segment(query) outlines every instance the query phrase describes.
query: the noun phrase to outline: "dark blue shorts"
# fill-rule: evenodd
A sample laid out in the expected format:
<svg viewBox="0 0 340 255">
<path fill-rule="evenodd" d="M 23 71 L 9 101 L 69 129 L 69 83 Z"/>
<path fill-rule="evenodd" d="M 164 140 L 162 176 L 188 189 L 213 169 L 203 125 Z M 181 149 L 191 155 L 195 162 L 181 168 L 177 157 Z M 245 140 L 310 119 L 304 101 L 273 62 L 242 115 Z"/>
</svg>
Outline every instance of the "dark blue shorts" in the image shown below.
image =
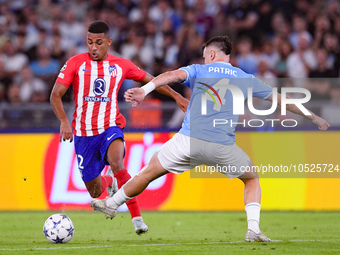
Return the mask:
<svg viewBox="0 0 340 255">
<path fill-rule="evenodd" d="M 76 153 L 78 164 L 78 168 L 84 182 L 87 182 L 92 180 L 99 176 L 105 165 L 109 165 L 105 158 L 107 150 L 110 144 L 116 139 L 122 139 L 124 143 L 124 135 L 121 128 L 115 126 L 109 128 L 99 135 L 87 137 L 74 136 L 75 151 Z"/>
</svg>

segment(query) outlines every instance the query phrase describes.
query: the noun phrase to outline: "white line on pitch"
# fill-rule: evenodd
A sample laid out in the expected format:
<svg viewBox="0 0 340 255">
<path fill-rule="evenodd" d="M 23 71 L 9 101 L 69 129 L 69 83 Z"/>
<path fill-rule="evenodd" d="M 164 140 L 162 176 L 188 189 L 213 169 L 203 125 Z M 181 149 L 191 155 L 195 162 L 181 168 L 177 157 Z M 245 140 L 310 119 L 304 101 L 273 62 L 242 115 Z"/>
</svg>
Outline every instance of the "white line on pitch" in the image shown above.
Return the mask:
<svg viewBox="0 0 340 255">
<path fill-rule="evenodd" d="M 43 248 L 27 248 L 17 249 L 13 249 L 7 248 L 9 249 L 3 248 L 5 249 L 0 249 L 0 251 L 17 251 L 34 250 L 49 250 L 66 249 L 81 249 L 98 248 L 105 248 L 112 247 L 107 245 L 99 246 L 92 246 L 74 247 L 69 247 L 65 245 L 64 245 L 59 247 Z M 63 244 L 58 244 L 61 245 Z"/>
<path fill-rule="evenodd" d="M 206 245 L 227 244 L 231 244 L 242 243 L 246 244 L 248 242 L 242 241 L 231 241 L 229 242 L 208 242 L 186 243 L 161 243 L 139 244 L 116 245 L 115 247 L 135 247 L 142 246 L 140 247 L 155 246 L 170 246 L 191 245 Z M 16 251 L 35 250 L 47 250 L 68 249 L 81 249 L 102 248 L 106 248 L 113 247 L 113 245 L 93 246 L 71 247 L 64 245 L 59 247 L 43 248 L 31 248 L 13 249 L 7 248 L 0 249 L 0 251 Z M 321 240 L 300 240 L 294 239 L 296 240 L 285 240 L 287 241 L 279 240 L 272 240 L 272 242 L 325 242 L 336 241 L 340 241 L 340 239 L 335 239 L 329 240 L 325 239 Z"/>
</svg>

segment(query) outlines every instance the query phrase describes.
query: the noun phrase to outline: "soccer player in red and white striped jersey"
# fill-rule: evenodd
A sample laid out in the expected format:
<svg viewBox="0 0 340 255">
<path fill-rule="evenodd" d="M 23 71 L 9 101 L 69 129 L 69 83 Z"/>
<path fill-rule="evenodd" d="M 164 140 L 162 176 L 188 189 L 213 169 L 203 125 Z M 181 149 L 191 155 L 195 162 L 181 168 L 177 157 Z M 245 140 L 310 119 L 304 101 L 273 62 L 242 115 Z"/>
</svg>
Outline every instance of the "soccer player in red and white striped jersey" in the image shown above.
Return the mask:
<svg viewBox="0 0 340 255">
<path fill-rule="evenodd" d="M 75 149 L 78 161 L 78 168 L 89 193 L 94 198 L 100 196 L 106 188 L 112 194 L 115 182 L 113 176 L 117 179 L 118 188 L 122 187 L 131 177 L 123 165 L 124 149 L 124 136 L 122 130 L 126 124 L 124 116 L 119 112 L 117 94 L 124 79 L 139 81 L 144 84 L 152 80 L 153 76 L 140 69 L 129 60 L 109 54 L 108 50 L 112 42 L 108 25 L 101 21 L 94 21 L 88 28 L 87 38 L 88 52 L 71 57 L 61 69 L 51 94 L 50 100 L 55 113 L 61 122 L 60 129 L 60 141 L 70 140 L 72 143 L 74 137 Z M 148 229 L 141 216 L 137 200 L 133 199 L 127 203 L 135 230 L 137 234 L 146 233 Z M 62 97 L 72 83 L 74 93 L 75 109 L 71 126 L 65 113 L 62 102 Z M 188 105 L 188 101 L 168 86 L 163 86 L 157 91 L 175 99 L 180 108 L 185 112 Z M 105 165 L 110 165 L 113 174 L 101 176 L 101 172 Z"/>
</svg>

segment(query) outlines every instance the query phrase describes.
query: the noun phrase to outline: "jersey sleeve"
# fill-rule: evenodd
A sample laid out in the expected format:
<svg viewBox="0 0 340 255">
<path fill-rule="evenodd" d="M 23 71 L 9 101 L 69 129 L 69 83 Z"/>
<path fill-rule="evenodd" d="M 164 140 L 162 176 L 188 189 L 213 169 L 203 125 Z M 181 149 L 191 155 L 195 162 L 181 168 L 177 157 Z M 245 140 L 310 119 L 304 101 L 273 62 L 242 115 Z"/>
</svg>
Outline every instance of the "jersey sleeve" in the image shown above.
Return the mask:
<svg viewBox="0 0 340 255">
<path fill-rule="evenodd" d="M 136 81 L 142 81 L 145 77 L 147 72 L 141 69 L 129 60 L 126 59 L 125 63 L 125 67 L 127 72 L 126 73 L 126 79 L 128 79 Z"/>
<path fill-rule="evenodd" d="M 272 94 L 273 90 L 272 87 L 266 84 L 257 78 L 252 75 L 252 90 L 253 96 L 265 99 L 269 98 Z"/>
<path fill-rule="evenodd" d="M 75 76 L 76 72 L 76 62 L 74 56 L 67 61 L 61 69 L 57 78 L 56 82 L 68 87 L 70 86 Z"/>
<path fill-rule="evenodd" d="M 190 65 L 188 66 L 179 68 L 179 70 L 183 70 L 187 73 L 187 77 L 185 81 L 181 83 L 189 87 L 190 89 L 191 87 L 191 83 L 192 85 L 191 80 L 195 78 L 196 78 L 197 70 L 196 65 Z"/>
</svg>

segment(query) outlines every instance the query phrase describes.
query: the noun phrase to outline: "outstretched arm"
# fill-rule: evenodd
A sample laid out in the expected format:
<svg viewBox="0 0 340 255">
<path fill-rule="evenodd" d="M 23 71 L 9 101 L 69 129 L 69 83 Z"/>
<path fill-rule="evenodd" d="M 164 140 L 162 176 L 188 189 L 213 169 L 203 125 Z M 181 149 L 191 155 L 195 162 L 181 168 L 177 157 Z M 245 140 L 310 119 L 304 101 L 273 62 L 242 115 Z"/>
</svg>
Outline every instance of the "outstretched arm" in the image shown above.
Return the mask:
<svg viewBox="0 0 340 255">
<path fill-rule="evenodd" d="M 286 109 L 293 113 L 298 114 L 305 117 L 309 119 L 315 124 L 318 126 L 319 130 L 325 131 L 326 130 L 330 127 L 329 123 L 325 120 L 312 112 L 309 109 L 308 112 L 312 115 L 306 115 L 294 104 L 287 104 L 286 107 Z M 278 93 L 277 96 L 278 103 L 281 107 L 282 100 L 281 99 L 281 94 Z M 270 96 L 267 100 L 271 101 L 273 100 L 272 96 Z"/>
<path fill-rule="evenodd" d="M 61 123 L 60 128 L 60 143 L 63 139 L 63 141 L 68 140 L 73 141 L 72 128 L 65 112 L 63 107 L 62 98 L 63 96 L 66 92 L 68 88 L 59 83 L 55 83 L 50 97 L 50 101 L 54 112 Z"/>
<path fill-rule="evenodd" d="M 163 86 L 156 89 L 155 90 L 160 93 L 170 97 L 174 99 L 176 102 L 179 108 L 184 112 L 186 112 L 189 102 L 189 101 L 177 92 L 173 90 L 173 89 L 166 85 L 167 86 Z M 151 75 L 147 73 L 147 74 L 143 80 L 142 79 L 142 83 L 146 84 L 147 83 L 151 81 L 151 80 L 155 78 Z"/>
<path fill-rule="evenodd" d="M 174 70 L 176 71 L 172 71 L 164 73 L 158 76 L 150 81 L 145 85 L 140 88 L 135 88 L 129 89 L 125 92 L 124 96 L 126 101 L 129 102 L 135 102 L 132 106 L 136 106 L 142 102 L 146 95 L 158 87 L 158 90 L 164 88 L 159 88 L 160 87 L 167 84 L 176 83 L 174 82 L 180 83 L 186 80 L 187 75 L 185 71 L 183 70 Z M 188 100 L 186 100 L 187 104 L 186 105 L 185 112 L 188 104 Z M 162 94 L 164 94 L 167 92 L 165 91 L 162 92 L 166 92 Z M 179 103 L 176 100 L 177 104 Z"/>
</svg>

